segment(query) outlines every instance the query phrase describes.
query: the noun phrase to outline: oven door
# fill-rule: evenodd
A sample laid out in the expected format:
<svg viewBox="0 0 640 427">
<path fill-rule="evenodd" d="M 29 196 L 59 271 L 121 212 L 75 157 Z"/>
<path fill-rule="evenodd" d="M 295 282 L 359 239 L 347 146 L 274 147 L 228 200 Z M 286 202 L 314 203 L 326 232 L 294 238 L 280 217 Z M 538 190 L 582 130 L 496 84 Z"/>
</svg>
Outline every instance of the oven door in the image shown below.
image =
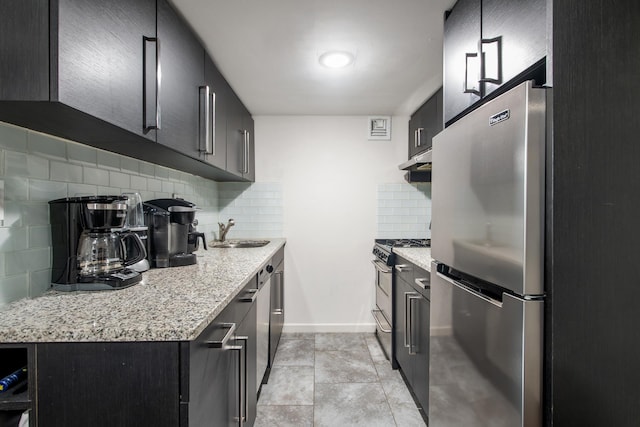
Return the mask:
<svg viewBox="0 0 640 427">
<path fill-rule="evenodd" d="M 392 307 L 392 302 L 391 298 L 392 292 L 392 268 L 377 260 L 372 260 L 376 270 L 376 277 L 375 281 L 376 289 L 376 307 L 372 312 L 376 325 L 376 334 L 388 359 L 391 355 Z"/>
</svg>

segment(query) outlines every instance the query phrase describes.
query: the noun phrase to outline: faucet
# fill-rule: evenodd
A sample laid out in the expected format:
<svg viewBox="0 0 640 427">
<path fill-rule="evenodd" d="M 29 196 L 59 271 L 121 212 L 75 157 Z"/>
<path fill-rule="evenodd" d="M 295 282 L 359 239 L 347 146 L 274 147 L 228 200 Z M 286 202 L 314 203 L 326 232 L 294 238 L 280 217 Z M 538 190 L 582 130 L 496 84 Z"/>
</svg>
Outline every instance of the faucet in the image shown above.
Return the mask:
<svg viewBox="0 0 640 427">
<path fill-rule="evenodd" d="M 229 230 L 235 223 L 233 219 L 229 219 L 229 220 L 226 226 L 223 223 L 219 222 L 219 240 L 220 242 L 224 242 L 227 234 Z"/>
</svg>

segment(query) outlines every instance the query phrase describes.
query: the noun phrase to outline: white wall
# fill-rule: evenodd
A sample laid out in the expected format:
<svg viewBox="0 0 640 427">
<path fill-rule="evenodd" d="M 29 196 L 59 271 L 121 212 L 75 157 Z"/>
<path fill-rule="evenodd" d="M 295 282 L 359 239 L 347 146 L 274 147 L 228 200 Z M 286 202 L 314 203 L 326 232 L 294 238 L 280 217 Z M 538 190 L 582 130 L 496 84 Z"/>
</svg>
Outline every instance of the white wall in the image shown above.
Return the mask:
<svg viewBox="0 0 640 427">
<path fill-rule="evenodd" d="M 367 141 L 367 116 L 255 116 L 256 148 L 256 182 L 268 182 L 281 183 L 283 203 L 283 236 L 288 239 L 285 252 L 286 272 L 286 305 L 285 330 L 330 332 L 373 331 L 374 325 L 370 313 L 374 303 L 373 273 L 371 252 L 377 229 L 378 186 L 382 183 L 403 182 L 403 173 L 396 166 L 407 158 L 408 117 L 392 117 L 392 141 Z"/>
</svg>

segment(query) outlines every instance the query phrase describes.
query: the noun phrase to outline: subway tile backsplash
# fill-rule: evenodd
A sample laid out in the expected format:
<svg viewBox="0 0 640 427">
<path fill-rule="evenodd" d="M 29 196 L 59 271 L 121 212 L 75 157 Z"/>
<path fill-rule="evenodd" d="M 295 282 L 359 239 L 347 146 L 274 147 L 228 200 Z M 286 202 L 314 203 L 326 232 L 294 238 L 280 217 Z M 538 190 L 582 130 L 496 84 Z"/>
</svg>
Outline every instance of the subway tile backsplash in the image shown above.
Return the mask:
<svg viewBox="0 0 640 427">
<path fill-rule="evenodd" d="M 283 229 L 282 189 L 280 183 L 220 183 L 168 168 L 0 122 L 0 177 L 5 183 L 5 219 L 0 229 L 0 306 L 21 298 L 38 296 L 50 288 L 51 238 L 49 220 L 48 201 L 61 197 L 100 194 L 120 194 L 124 192 L 139 192 L 143 200 L 178 196 L 195 203 L 200 209 L 197 214 L 198 230 L 204 232 L 208 242 L 218 237 L 218 223 L 234 217 L 236 224 L 229 233 L 227 238 L 249 238 L 282 237 Z"/>
<path fill-rule="evenodd" d="M 48 201 L 61 197 L 96 194 L 120 194 L 124 192 L 139 192 L 144 200 L 169 197 L 176 193 L 185 199 L 194 202 L 201 209 L 197 214 L 199 231 L 204 231 L 209 239 L 217 232 L 218 212 L 218 183 L 214 181 L 62 139 L 39 133 L 8 124 L 0 123 L 0 179 L 4 180 L 5 188 L 4 200 L 5 216 L 4 224 L 0 228 L 0 306 L 16 299 L 38 296 L 50 287 L 51 240 L 49 221 Z"/>
<path fill-rule="evenodd" d="M 283 237 L 283 213 L 282 192 L 281 183 L 222 183 L 218 183 L 219 195 L 220 222 L 226 223 L 232 217 L 237 225 L 231 228 L 227 237 L 231 239 L 236 238 L 258 238 Z"/>
<path fill-rule="evenodd" d="M 378 226 L 377 238 L 430 238 L 431 204 L 431 183 L 385 183 L 378 186 L 377 222 Z"/>
</svg>

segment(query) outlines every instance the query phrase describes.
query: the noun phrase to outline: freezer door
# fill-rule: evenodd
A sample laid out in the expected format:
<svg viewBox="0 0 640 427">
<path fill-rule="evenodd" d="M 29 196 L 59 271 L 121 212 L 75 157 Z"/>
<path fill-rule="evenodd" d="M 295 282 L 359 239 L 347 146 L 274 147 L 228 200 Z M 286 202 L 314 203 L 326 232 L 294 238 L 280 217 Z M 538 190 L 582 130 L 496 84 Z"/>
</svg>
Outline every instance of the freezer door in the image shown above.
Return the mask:
<svg viewBox="0 0 640 427">
<path fill-rule="evenodd" d="M 542 425 L 541 387 L 542 379 L 542 324 L 543 304 L 542 300 L 528 301 L 504 294 L 501 302 L 477 294 L 462 284 L 435 272 L 432 276 L 432 306 L 439 307 L 440 314 L 430 322 L 438 326 L 431 329 L 430 348 L 429 425 L 435 427 L 512 427 L 516 426 L 537 427 Z M 437 271 L 435 262 L 432 267 L 432 273 Z"/>
<path fill-rule="evenodd" d="M 526 82 L 484 105 L 444 130 L 433 139 L 432 194 L 432 257 L 460 271 L 511 290 L 519 295 L 543 295 L 542 266 L 543 256 L 545 126 L 545 89 L 533 89 L 530 82 Z"/>
</svg>

